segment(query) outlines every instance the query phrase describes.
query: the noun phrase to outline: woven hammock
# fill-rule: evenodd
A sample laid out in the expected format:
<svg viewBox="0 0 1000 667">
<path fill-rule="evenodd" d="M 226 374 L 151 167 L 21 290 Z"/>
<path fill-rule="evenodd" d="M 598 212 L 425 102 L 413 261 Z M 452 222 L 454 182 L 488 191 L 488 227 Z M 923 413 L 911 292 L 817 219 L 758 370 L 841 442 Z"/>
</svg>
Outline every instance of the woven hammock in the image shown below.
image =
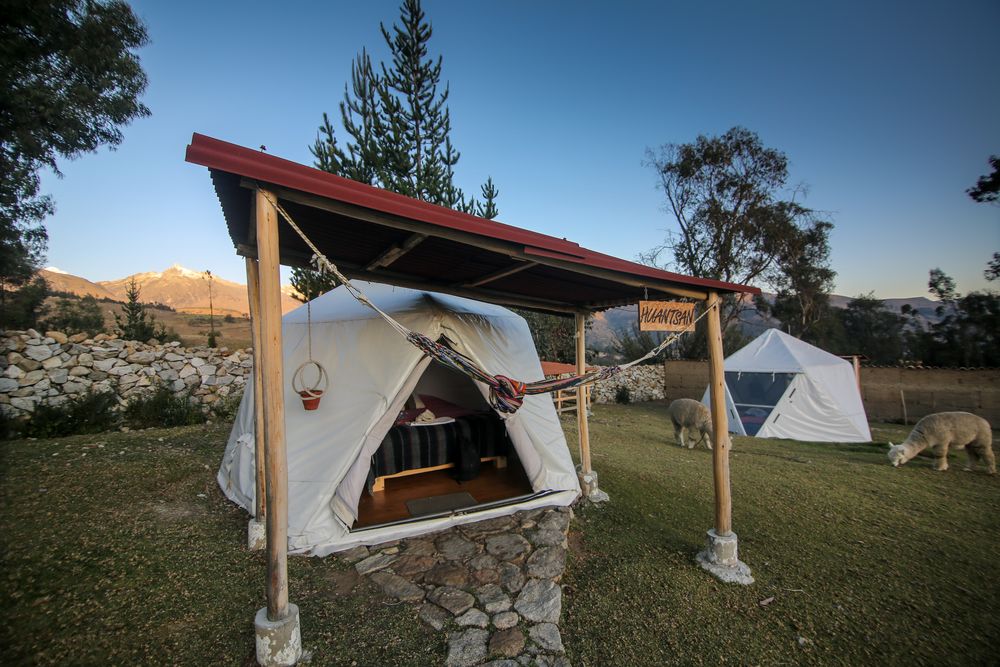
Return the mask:
<svg viewBox="0 0 1000 667">
<path fill-rule="evenodd" d="M 697 322 L 708 313 L 708 308 L 683 331 L 672 334 L 640 358 L 627 363 L 568 377 L 531 382 L 523 382 L 500 374 L 492 375 L 468 357 L 419 333 L 410 330 L 383 311 L 345 277 L 335 264 L 325 257 L 299 227 L 285 209 L 267 193 L 262 191 L 263 196 L 269 201 L 309 248 L 314 252 L 311 262 L 318 272 L 333 274 L 355 299 L 373 310 L 408 341 L 433 359 L 489 387 L 489 403 L 497 411 L 506 414 L 514 414 L 522 404 L 525 396 L 541 394 L 588 385 L 613 377 L 626 369 L 656 356 L 694 327 Z"/>
</svg>

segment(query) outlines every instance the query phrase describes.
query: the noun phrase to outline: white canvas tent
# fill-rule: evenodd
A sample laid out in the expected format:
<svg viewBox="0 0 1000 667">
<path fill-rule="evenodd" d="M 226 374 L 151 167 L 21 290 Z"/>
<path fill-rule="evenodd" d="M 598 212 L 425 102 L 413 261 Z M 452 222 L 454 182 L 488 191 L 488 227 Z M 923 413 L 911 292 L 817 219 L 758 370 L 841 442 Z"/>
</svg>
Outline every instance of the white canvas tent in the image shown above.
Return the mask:
<svg viewBox="0 0 1000 667">
<path fill-rule="evenodd" d="M 854 370 L 849 362 L 776 329 L 770 329 L 724 360 L 728 431 L 742 435 L 828 442 L 869 442 L 871 437 Z M 709 393 L 706 389 L 702 402 L 710 406 Z"/>
<path fill-rule="evenodd" d="M 311 302 L 312 353 L 329 373 L 330 385 L 316 411 L 304 411 L 300 398 L 286 385 L 284 394 L 288 471 L 288 545 L 291 552 L 323 555 L 359 544 L 374 544 L 540 506 L 569 505 L 579 495 L 579 482 L 550 395 L 528 396 L 517 413 L 505 418 L 507 432 L 534 493 L 513 504 L 486 507 L 476 511 L 351 531 L 368 476 L 371 458 L 419 382 L 437 381 L 439 391 L 447 392 L 450 383 L 432 362 L 365 306 L 356 301 L 341 287 Z M 502 307 L 453 296 L 368 283 L 359 284 L 374 303 L 410 329 L 436 340 L 445 335 L 451 346 L 486 369 L 526 381 L 542 380 L 543 374 L 528 327 L 522 318 Z M 248 382 L 217 478 L 226 496 L 251 512 L 255 510 L 253 384 Z M 287 385 L 291 383 L 291 371 L 307 360 L 307 309 L 304 305 L 282 317 L 283 357 Z M 471 400 L 484 404 L 487 388 L 469 381 Z M 457 402 L 470 400 L 456 395 L 449 397 Z"/>
</svg>

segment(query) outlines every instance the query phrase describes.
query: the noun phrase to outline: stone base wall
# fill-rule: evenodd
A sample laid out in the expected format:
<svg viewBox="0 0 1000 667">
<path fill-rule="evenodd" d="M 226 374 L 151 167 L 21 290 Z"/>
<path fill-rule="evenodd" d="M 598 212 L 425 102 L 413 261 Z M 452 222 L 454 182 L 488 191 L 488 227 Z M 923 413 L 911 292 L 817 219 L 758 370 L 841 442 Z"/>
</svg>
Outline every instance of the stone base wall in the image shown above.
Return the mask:
<svg viewBox="0 0 1000 667">
<path fill-rule="evenodd" d="M 616 395 L 621 386 L 628 387 L 631 402 L 639 402 L 664 399 L 664 369 L 661 364 L 655 365 L 642 365 L 630 367 L 615 377 L 595 384 L 592 390 L 592 401 L 599 403 L 614 403 Z"/>
<path fill-rule="evenodd" d="M 252 354 L 249 349 L 230 352 L 225 348 L 192 347 L 183 348 L 175 342 L 162 345 L 128 341 L 104 334 L 90 337 L 86 334 L 69 335 L 59 332 L 28 331 L 5 331 L 0 336 L 0 408 L 7 417 L 28 417 L 39 404 L 57 405 L 88 391 L 116 393 L 121 405 L 137 394 L 149 393 L 162 386 L 179 395 L 189 395 L 206 408 L 223 398 L 240 393 L 252 374 Z"/>
</svg>

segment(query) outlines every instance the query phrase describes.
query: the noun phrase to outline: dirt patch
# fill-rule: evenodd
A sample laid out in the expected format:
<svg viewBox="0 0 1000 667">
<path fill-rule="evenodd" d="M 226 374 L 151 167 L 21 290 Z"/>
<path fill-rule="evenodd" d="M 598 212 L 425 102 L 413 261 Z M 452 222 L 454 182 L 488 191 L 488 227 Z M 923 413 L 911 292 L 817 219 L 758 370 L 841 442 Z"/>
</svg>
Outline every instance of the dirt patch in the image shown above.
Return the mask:
<svg viewBox="0 0 1000 667">
<path fill-rule="evenodd" d="M 351 594 L 361 581 L 361 577 L 353 566 L 343 571 L 331 571 L 327 577 L 330 589 L 330 594 L 334 597 L 339 597 Z"/>
</svg>

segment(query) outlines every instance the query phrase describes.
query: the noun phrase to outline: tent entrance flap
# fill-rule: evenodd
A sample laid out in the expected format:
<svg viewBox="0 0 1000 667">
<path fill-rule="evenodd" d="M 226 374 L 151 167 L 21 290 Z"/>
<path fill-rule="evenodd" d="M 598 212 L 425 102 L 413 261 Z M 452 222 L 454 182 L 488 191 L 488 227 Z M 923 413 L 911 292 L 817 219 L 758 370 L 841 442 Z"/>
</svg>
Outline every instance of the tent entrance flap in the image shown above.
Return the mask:
<svg viewBox="0 0 1000 667">
<path fill-rule="evenodd" d="M 795 377 L 794 373 L 745 372 L 727 371 L 724 376 L 740 421 L 747 435 L 753 436 L 757 434 L 782 398 Z"/>
</svg>

